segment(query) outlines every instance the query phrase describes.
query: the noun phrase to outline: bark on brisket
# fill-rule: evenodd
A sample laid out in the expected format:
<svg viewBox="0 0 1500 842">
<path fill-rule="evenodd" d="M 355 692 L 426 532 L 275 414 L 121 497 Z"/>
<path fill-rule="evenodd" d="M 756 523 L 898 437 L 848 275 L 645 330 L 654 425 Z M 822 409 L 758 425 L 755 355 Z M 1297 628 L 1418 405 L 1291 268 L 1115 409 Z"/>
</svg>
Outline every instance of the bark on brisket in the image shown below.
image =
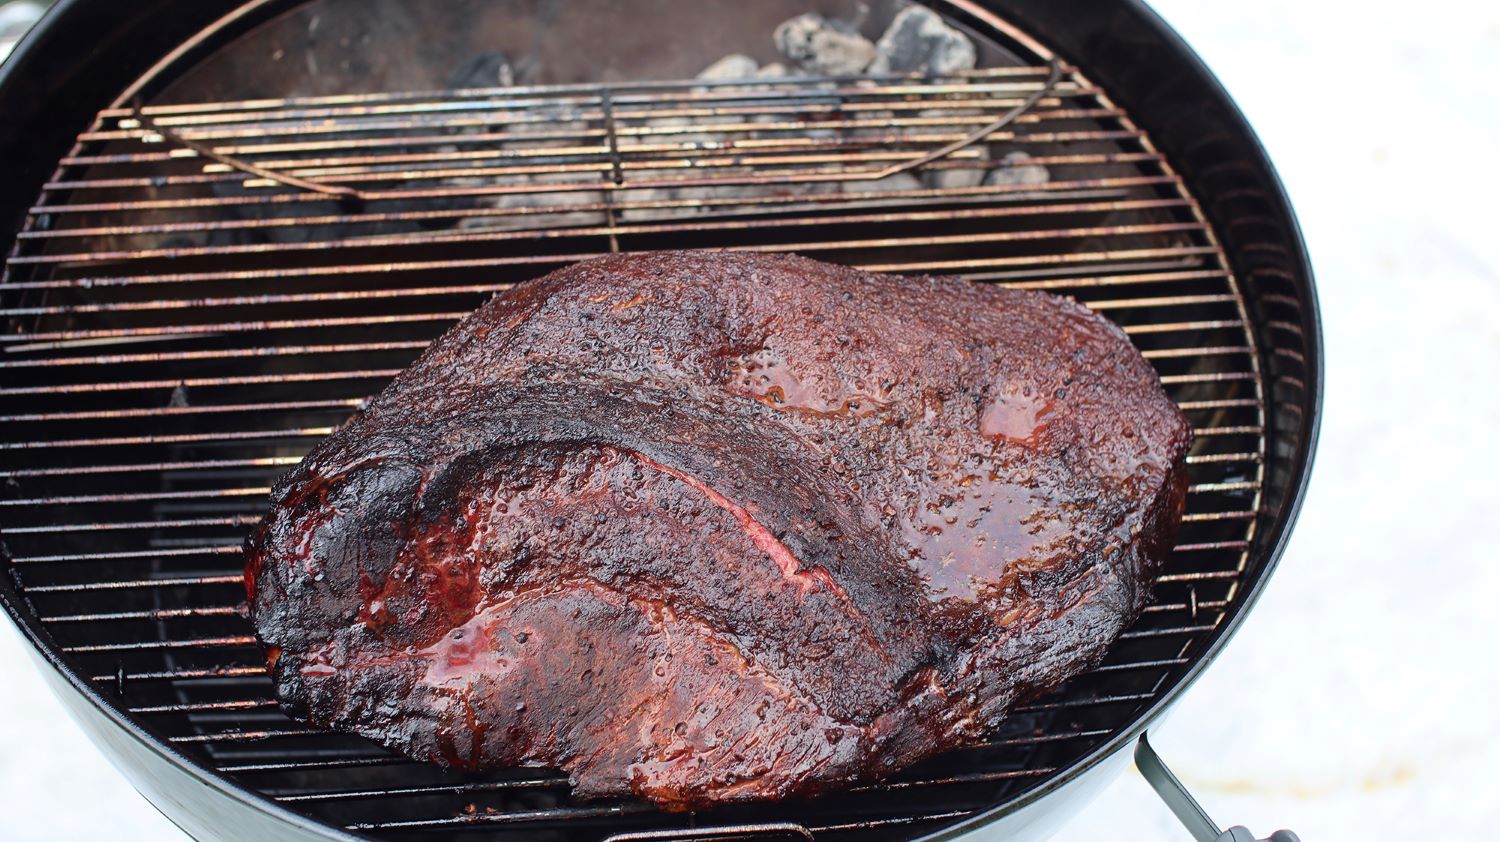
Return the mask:
<svg viewBox="0 0 1500 842">
<path fill-rule="evenodd" d="M 885 775 L 924 757 L 983 738 L 1014 704 L 1093 664 L 1143 606 L 1152 574 L 1174 538 L 1183 505 L 1188 426 L 1123 332 L 1068 299 L 949 280 L 893 278 L 787 256 L 678 252 L 601 258 L 564 269 L 498 297 L 454 328 L 274 488 L 270 512 L 248 541 L 249 606 L 284 708 L 300 721 L 362 734 L 414 757 L 469 769 L 532 763 L 568 769 L 581 798 L 638 794 L 671 809 L 820 792 Z"/>
</svg>

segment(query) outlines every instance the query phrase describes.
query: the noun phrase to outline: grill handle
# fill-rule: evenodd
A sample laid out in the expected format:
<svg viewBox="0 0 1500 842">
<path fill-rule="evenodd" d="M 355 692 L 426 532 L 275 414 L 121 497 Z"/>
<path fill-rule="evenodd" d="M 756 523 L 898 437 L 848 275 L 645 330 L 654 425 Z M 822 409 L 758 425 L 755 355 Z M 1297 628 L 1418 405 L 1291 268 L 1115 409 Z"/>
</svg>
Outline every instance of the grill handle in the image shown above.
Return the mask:
<svg viewBox="0 0 1500 842">
<path fill-rule="evenodd" d="M 1143 732 L 1137 742 L 1134 757 L 1137 768 L 1171 810 L 1185 826 L 1197 842 L 1257 842 L 1255 835 L 1245 827 L 1237 825 L 1221 831 L 1218 826 L 1208 815 L 1178 779 L 1166 766 L 1148 742 L 1147 734 Z M 1278 830 L 1262 842 L 1301 842 L 1296 834 L 1289 830 Z"/>
</svg>

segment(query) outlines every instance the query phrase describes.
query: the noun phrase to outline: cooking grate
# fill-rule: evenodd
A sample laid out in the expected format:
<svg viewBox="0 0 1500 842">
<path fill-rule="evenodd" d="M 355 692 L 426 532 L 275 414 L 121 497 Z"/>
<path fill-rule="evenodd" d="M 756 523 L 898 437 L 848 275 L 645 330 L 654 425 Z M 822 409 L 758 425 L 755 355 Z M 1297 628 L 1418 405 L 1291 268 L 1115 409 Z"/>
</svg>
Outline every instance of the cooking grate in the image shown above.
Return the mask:
<svg viewBox="0 0 1500 842">
<path fill-rule="evenodd" d="M 46 186 L 17 241 L 0 289 L 1 520 L 14 586 L 70 661 L 145 727 L 201 764 L 325 822 L 376 835 L 665 839 L 683 827 L 697 835 L 864 839 L 926 832 L 1036 787 L 1117 731 L 1171 686 L 1235 601 L 1258 516 L 1265 446 L 1261 383 L 1243 301 L 1212 231 L 1176 173 L 1124 113 L 1072 68 L 1037 64 L 936 77 L 908 76 L 536 87 L 118 108 L 102 111 Z M 610 251 L 687 247 L 790 251 L 885 272 L 945 274 L 1072 295 L 1124 326 L 1195 426 L 1187 522 L 1147 612 L 1096 670 L 1018 711 L 987 744 L 927 762 L 884 783 L 810 801 L 667 816 L 636 802 L 574 803 L 560 774 L 531 768 L 468 777 L 392 756 L 360 739 L 309 731 L 278 713 L 242 610 L 240 541 L 264 510 L 269 484 L 446 328 L 493 293 L 576 260 Z M 1011 123 L 913 173 L 876 178 L 1025 108 Z"/>
</svg>

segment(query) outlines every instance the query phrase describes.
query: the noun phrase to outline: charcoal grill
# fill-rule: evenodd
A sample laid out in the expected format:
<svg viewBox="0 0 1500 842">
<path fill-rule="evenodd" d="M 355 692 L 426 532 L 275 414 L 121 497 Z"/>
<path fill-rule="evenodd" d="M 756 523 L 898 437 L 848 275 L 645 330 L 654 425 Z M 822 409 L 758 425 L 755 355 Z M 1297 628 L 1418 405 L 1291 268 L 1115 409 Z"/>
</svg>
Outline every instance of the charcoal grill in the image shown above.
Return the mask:
<svg viewBox="0 0 1500 842">
<path fill-rule="evenodd" d="M 0 74 L 0 155 L 13 167 L 0 204 L 0 227 L 12 241 L 0 291 L 0 534 L 5 539 L 0 600 L 32 642 L 66 705 L 149 799 L 198 838 L 875 839 L 954 835 L 985 825 L 1020 835 L 1041 833 L 1122 764 L 1126 751 L 1216 654 L 1253 602 L 1285 543 L 1308 476 L 1320 401 L 1320 334 L 1310 273 L 1291 211 L 1249 128 L 1197 59 L 1142 4 L 1099 0 L 951 0 L 930 4 L 976 39 L 981 69 L 953 73 L 703 81 L 691 75 L 724 52 L 766 50 L 775 22 L 810 8 L 854 19 L 853 4 L 789 0 L 752 4 L 527 0 L 431 3 L 340 0 L 110 4 L 62 0 Z M 1196 429 L 1185 527 L 1146 612 L 1095 670 L 1017 711 L 986 745 L 942 756 L 873 786 L 811 800 L 667 815 L 638 802 L 576 803 L 560 773 L 530 768 L 467 776 L 395 757 L 360 739 L 308 730 L 279 714 L 243 611 L 241 540 L 263 512 L 269 485 L 453 322 L 495 293 L 578 259 L 614 251 L 685 247 L 785 251 L 892 273 L 942 274 L 1072 295 L 1122 325 Z M 454 88 L 453 73 L 486 33 L 522 60 L 516 85 Z M 1179 798 L 1173 806 L 1211 840 L 1218 829 Z M 1046 180 L 984 176 L 1017 166 L 1046 169 Z M 864 25 L 877 30 L 899 4 L 872 3 Z"/>
</svg>

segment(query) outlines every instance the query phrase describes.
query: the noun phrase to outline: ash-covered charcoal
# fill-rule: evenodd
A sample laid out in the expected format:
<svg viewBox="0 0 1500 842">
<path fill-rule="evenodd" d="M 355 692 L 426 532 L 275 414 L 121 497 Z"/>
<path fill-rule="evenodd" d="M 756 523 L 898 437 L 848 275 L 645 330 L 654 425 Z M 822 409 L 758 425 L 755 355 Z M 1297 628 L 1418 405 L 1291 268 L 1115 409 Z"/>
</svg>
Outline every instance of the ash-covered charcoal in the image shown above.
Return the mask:
<svg viewBox="0 0 1500 842">
<path fill-rule="evenodd" d="M 681 116 L 665 116 L 661 117 L 646 118 L 641 124 L 648 129 L 657 130 L 648 135 L 643 135 L 638 138 L 640 142 L 650 144 L 669 144 L 684 147 L 709 148 L 722 139 L 722 135 L 697 131 L 685 131 L 696 127 L 703 122 L 700 118 Z"/>
<path fill-rule="evenodd" d="M 974 43 L 963 33 L 946 23 L 940 15 L 924 7 L 911 6 L 898 13 L 876 44 L 877 56 L 867 70 L 871 73 L 895 73 L 918 72 L 945 74 L 974 68 L 978 62 Z"/>
<path fill-rule="evenodd" d="M 618 211 L 618 216 L 621 221 L 627 223 L 635 223 L 675 219 L 685 214 L 681 207 L 671 207 L 625 207 Z M 675 201 L 674 191 L 669 188 L 637 188 L 617 193 L 617 201 L 621 204 L 643 204 Z"/>
<path fill-rule="evenodd" d="M 513 67 L 504 53 L 496 49 L 476 54 L 462 64 L 449 76 L 448 87 L 452 89 L 506 87 L 515 85 L 516 76 Z"/>
<path fill-rule="evenodd" d="M 750 123 L 766 126 L 751 133 L 750 138 L 756 140 L 785 140 L 789 138 L 803 139 L 816 143 L 831 141 L 838 137 L 838 132 L 831 128 L 798 128 L 788 129 L 781 126 L 796 119 L 785 115 L 757 115 L 751 118 Z M 807 125 L 817 125 L 815 122 Z"/>
<path fill-rule="evenodd" d="M 992 170 L 984 177 L 983 185 L 994 186 L 1040 185 L 1050 182 L 1050 172 L 1044 165 L 1029 163 L 1032 157 L 1024 151 L 1017 150 L 1005 154 L 1002 159 L 1003 166 Z"/>
<path fill-rule="evenodd" d="M 979 186 L 985 178 L 985 170 L 977 168 L 952 168 L 948 169 L 930 170 L 923 174 L 924 183 L 931 188 L 948 190 L 957 189 L 966 189 Z"/>
<path fill-rule="evenodd" d="M 912 191 L 922 189 L 922 183 L 914 174 L 902 172 L 881 179 L 849 181 L 841 184 L 842 192 L 852 193 Z"/>
<path fill-rule="evenodd" d="M 885 179 L 860 182 L 786 182 L 767 185 L 702 185 L 631 192 L 629 201 L 673 201 L 673 207 L 638 207 L 622 210 L 621 219 L 626 222 L 654 222 L 696 215 L 725 215 L 729 213 L 759 213 L 770 209 L 781 214 L 823 207 L 815 203 L 788 203 L 784 200 L 769 206 L 755 202 L 768 198 L 812 197 L 816 195 L 843 194 L 847 192 L 905 191 L 922 187 L 915 177 L 902 173 Z M 736 198 L 743 198 L 744 204 L 735 203 Z"/>
<path fill-rule="evenodd" d="M 894 193 L 923 190 L 923 181 L 911 173 L 898 173 L 881 179 L 867 179 L 841 182 L 833 181 L 798 182 L 758 185 L 693 186 L 676 188 L 635 190 L 630 192 L 627 201 L 640 203 L 666 201 L 682 203 L 671 207 L 645 208 L 626 208 L 620 211 L 621 221 L 640 222 L 671 220 L 694 215 L 716 215 L 763 212 L 771 208 L 781 214 L 827 207 L 815 202 L 781 202 L 769 207 L 750 200 L 772 197 L 814 196 L 836 194 Z M 746 204 L 736 204 L 733 199 L 747 199 Z M 864 201 L 877 201 L 872 197 Z"/>
<path fill-rule="evenodd" d="M 815 117 L 804 119 L 796 115 L 779 109 L 751 115 L 747 122 L 768 128 L 756 130 L 749 136 L 753 139 L 783 139 L 792 138 L 816 141 L 835 139 L 839 133 L 832 122 L 821 122 Z M 825 83 L 821 82 L 797 89 L 805 92 L 831 90 L 837 85 L 831 82 Z"/>
<path fill-rule="evenodd" d="M 952 132 L 956 135 L 966 135 L 995 118 L 994 112 L 975 108 L 939 108 L 919 110 L 916 115 L 928 131 Z"/>
<path fill-rule="evenodd" d="M 965 151 L 971 155 L 977 154 L 978 161 L 971 157 L 966 159 L 955 156 L 947 160 L 952 165 L 943 165 L 935 164 L 923 171 L 923 180 L 929 187 L 937 189 L 965 189 L 979 186 L 985 178 L 990 157 L 987 147 L 977 145 Z"/>
<path fill-rule="evenodd" d="M 714 62 L 697 74 L 696 78 L 702 80 L 728 80 L 752 78 L 758 75 L 759 65 L 755 58 L 742 54 L 729 54 Z"/>
<path fill-rule="evenodd" d="M 719 216 L 748 213 L 764 212 L 769 208 L 754 201 L 774 196 L 822 194 L 833 192 L 838 188 L 834 185 L 813 183 L 793 185 L 734 185 L 692 186 L 643 191 L 633 199 L 644 202 L 649 201 L 668 200 L 674 202 L 674 206 L 661 208 L 633 208 L 620 211 L 621 219 L 627 222 L 669 221 L 696 216 Z M 780 203 L 770 208 L 778 212 L 786 212 L 808 207 L 812 205 Z M 743 199 L 746 203 L 740 204 L 735 201 Z"/>
<path fill-rule="evenodd" d="M 665 192 L 668 198 L 684 204 L 672 208 L 627 210 L 623 215 L 627 220 L 636 221 L 671 219 L 694 215 L 717 215 L 764 212 L 768 210 L 787 212 L 816 206 L 811 204 L 780 202 L 769 206 L 751 201 L 766 198 L 822 195 L 839 192 L 844 189 L 839 183 L 827 181 L 740 185 L 706 185 L 671 188 Z M 735 199 L 746 199 L 746 204 L 735 204 Z"/>
<path fill-rule="evenodd" d="M 568 190 L 568 186 L 576 183 L 576 176 L 564 174 L 557 176 L 542 175 L 509 179 L 503 182 L 497 179 L 472 179 L 472 184 L 459 186 L 498 186 L 502 184 L 525 186 L 538 184 L 555 185 L 558 189 L 552 192 L 523 192 L 480 197 L 480 205 L 512 212 L 500 215 L 467 217 L 461 220 L 458 227 L 464 230 L 510 231 L 527 229 L 589 227 L 607 224 L 606 213 L 597 209 L 574 210 L 582 206 L 600 206 L 605 200 L 600 191 Z"/>
<path fill-rule="evenodd" d="M 821 75 L 852 75 L 864 72 L 878 56 L 875 45 L 847 23 L 828 19 L 816 13 L 806 13 L 782 22 L 774 31 L 774 42 L 781 55 L 806 72 Z"/>
</svg>

